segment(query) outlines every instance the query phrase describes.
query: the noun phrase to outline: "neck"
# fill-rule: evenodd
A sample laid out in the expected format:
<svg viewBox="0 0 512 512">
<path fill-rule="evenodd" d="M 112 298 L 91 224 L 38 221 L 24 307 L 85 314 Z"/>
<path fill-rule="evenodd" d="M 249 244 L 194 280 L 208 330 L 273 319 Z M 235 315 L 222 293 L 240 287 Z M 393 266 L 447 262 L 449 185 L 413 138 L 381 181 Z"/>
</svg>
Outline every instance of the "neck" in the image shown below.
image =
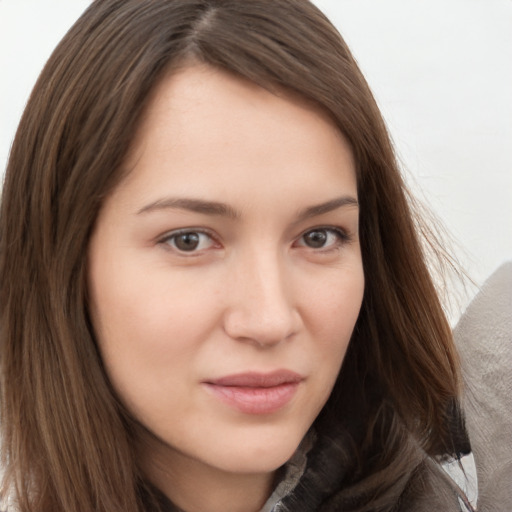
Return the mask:
<svg viewBox="0 0 512 512">
<path fill-rule="evenodd" d="M 274 486 L 275 472 L 265 473 L 235 473 L 221 470 L 185 456 L 179 452 L 169 447 L 163 450 L 161 445 L 158 450 L 149 449 L 148 443 L 144 443 L 144 452 L 142 456 L 143 469 L 151 482 L 162 492 L 181 510 L 188 512 L 256 512 L 261 509 L 270 495 Z"/>
</svg>

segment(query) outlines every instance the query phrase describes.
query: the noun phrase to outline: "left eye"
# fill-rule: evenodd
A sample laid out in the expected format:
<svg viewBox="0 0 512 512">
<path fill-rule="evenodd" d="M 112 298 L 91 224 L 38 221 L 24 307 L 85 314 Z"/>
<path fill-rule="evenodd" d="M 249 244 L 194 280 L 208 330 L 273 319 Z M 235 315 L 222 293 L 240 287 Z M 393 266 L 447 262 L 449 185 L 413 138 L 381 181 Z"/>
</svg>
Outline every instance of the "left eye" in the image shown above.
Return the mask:
<svg viewBox="0 0 512 512">
<path fill-rule="evenodd" d="M 162 241 L 170 246 L 180 252 L 192 252 L 207 249 L 213 245 L 214 243 L 213 239 L 206 233 L 197 231 L 181 231 L 176 233 L 172 233 L 165 237 Z"/>
<path fill-rule="evenodd" d="M 315 249 L 330 248 L 338 245 L 346 239 L 346 235 L 339 230 L 331 228 L 316 228 L 318 229 L 313 229 L 305 233 L 300 237 L 298 245 Z"/>
</svg>

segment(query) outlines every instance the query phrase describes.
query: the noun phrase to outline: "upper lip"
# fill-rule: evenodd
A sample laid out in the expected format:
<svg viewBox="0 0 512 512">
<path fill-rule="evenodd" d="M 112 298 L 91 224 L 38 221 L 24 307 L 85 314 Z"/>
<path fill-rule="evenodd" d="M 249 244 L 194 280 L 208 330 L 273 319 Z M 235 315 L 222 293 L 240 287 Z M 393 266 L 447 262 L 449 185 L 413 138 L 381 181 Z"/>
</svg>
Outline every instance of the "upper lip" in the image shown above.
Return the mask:
<svg viewBox="0 0 512 512">
<path fill-rule="evenodd" d="M 268 388 L 290 383 L 297 383 L 305 379 L 304 377 L 296 372 L 289 370 L 277 370 L 270 372 L 248 372 L 229 375 L 207 381 L 207 383 L 220 386 L 241 387 L 257 387 Z"/>
</svg>

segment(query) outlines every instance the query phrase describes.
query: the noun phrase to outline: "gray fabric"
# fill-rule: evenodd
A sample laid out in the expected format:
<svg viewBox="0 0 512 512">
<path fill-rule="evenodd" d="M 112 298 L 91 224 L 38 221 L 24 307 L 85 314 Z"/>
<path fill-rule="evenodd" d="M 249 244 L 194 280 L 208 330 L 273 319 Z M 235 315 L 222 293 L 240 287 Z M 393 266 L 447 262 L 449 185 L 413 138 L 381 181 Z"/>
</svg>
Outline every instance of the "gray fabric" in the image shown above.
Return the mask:
<svg viewBox="0 0 512 512">
<path fill-rule="evenodd" d="M 449 474 L 445 472 L 439 463 L 426 455 L 416 443 L 415 450 L 407 453 L 418 464 L 415 468 L 403 474 L 399 481 L 389 488 L 379 490 L 378 496 L 374 493 L 376 489 L 362 482 L 346 482 L 345 477 L 350 478 L 354 466 L 343 437 L 339 441 L 335 438 L 319 435 L 315 444 L 306 454 L 307 461 L 305 469 L 298 483 L 295 471 L 287 494 L 274 504 L 269 512 L 341 512 L 358 511 L 375 512 L 379 510 L 390 510 L 391 506 L 394 512 L 431 512 L 435 510 L 446 512 L 474 512 L 475 510 L 463 492 L 465 482 L 459 487 Z"/>
<path fill-rule="evenodd" d="M 269 498 L 260 512 L 277 512 L 279 509 L 279 503 L 283 498 L 293 491 L 305 471 L 307 462 L 307 454 L 313 446 L 316 440 L 316 435 L 314 430 L 310 430 L 299 446 L 294 456 L 288 462 L 285 466 L 285 471 L 283 477 L 272 494 Z"/>
<path fill-rule="evenodd" d="M 464 399 L 467 427 L 473 450 L 478 474 L 479 492 L 478 512 L 501 512 L 512 511 L 512 261 L 501 267 L 489 278 L 462 317 L 454 332 L 456 341 L 460 352 L 466 389 Z"/>
</svg>

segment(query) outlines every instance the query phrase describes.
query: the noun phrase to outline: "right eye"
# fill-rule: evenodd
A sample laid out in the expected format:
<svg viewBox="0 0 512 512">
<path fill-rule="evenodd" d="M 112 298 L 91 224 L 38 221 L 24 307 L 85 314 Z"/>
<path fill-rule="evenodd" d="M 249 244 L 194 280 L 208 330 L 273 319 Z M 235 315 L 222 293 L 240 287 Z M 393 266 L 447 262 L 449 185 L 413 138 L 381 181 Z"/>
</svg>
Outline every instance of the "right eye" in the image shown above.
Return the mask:
<svg viewBox="0 0 512 512">
<path fill-rule="evenodd" d="M 186 253 L 192 253 L 207 249 L 213 246 L 215 242 L 210 235 L 202 231 L 194 230 L 179 230 L 168 234 L 160 240 L 160 243 L 168 245 L 173 249 L 179 252 Z"/>
</svg>

